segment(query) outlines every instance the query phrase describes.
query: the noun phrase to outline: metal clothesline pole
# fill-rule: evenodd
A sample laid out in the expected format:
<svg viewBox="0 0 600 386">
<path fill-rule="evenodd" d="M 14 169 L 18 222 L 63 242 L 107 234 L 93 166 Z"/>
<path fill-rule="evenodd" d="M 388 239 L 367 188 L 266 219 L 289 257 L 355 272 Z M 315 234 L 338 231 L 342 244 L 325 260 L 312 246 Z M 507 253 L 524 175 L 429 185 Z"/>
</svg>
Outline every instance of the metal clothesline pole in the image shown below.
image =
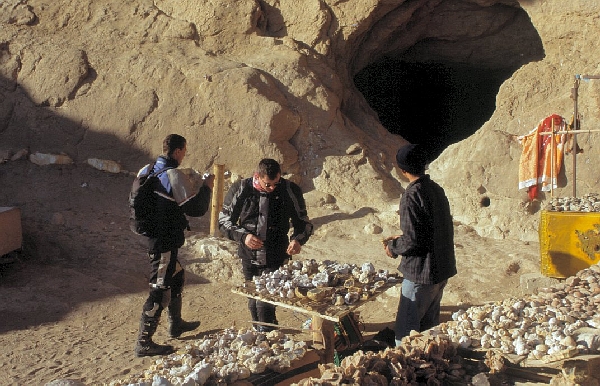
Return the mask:
<svg viewBox="0 0 600 386">
<path fill-rule="evenodd" d="M 600 75 L 583 75 L 575 74 L 574 86 L 571 90 L 571 97 L 574 101 L 573 125 L 574 129 L 570 134 L 576 134 L 583 133 L 579 129 L 578 104 L 578 90 L 580 83 L 581 79 L 586 80 L 596 79 L 600 79 Z M 577 157 L 577 136 L 575 135 L 573 137 L 573 197 L 577 197 L 576 189 L 577 163 L 576 161 Z M 587 130 L 588 133 L 592 132 L 596 132 L 599 130 Z M 574 131 L 578 131 L 580 132 L 575 133 Z"/>
<path fill-rule="evenodd" d="M 551 197 L 553 197 L 553 185 L 552 176 L 554 176 L 554 134 L 573 134 L 573 165 L 573 197 L 577 197 L 576 194 L 576 161 L 577 145 L 576 134 L 580 134 L 595 133 L 600 132 L 600 130 L 587 130 L 583 131 L 579 130 L 566 130 L 554 131 L 554 123 L 552 123 L 552 132 L 547 132 L 539 133 L 539 135 L 552 135 L 551 140 L 551 179 L 550 183 L 551 187 Z"/>
<path fill-rule="evenodd" d="M 571 96 L 573 98 L 574 102 L 573 125 L 575 130 L 579 130 L 578 107 L 578 89 L 580 81 L 576 74 L 574 85 Z M 573 138 L 573 191 L 573 197 L 577 197 L 576 192 L 576 176 L 577 166 L 576 159 L 578 143 L 576 134 Z"/>
<path fill-rule="evenodd" d="M 552 135 L 551 140 L 551 179 L 550 183 L 551 193 L 551 197 L 553 197 L 553 185 L 552 176 L 554 176 L 555 167 L 554 156 L 554 144 L 555 138 L 553 134 L 571 134 L 575 135 L 573 138 L 573 157 L 575 158 L 576 154 L 577 144 L 576 138 L 576 134 L 582 134 L 595 133 L 600 132 L 600 130 L 584 130 L 586 131 L 578 130 L 579 131 L 571 130 L 566 130 L 554 131 L 554 122 L 552 122 L 552 131 L 539 133 L 539 135 Z M 573 182 L 573 197 L 576 197 L 576 182 L 575 180 L 576 174 L 575 170 L 576 164 L 574 161 Z"/>
<path fill-rule="evenodd" d="M 576 187 L 577 169 L 577 150 L 578 146 L 577 139 L 577 134 L 592 133 L 600 132 L 600 130 L 579 130 L 578 95 L 578 90 L 581 79 L 585 80 L 600 79 L 600 75 L 580 75 L 575 75 L 574 85 L 571 91 L 571 97 L 574 101 L 573 125 L 573 129 L 556 131 L 554 129 L 554 120 L 552 123 L 552 132 L 547 132 L 539 133 L 539 135 L 552 135 L 551 140 L 551 179 L 554 174 L 554 146 L 555 134 L 573 134 L 573 165 L 572 169 L 573 181 L 573 197 L 577 197 Z M 550 181 L 551 187 L 551 196 L 553 196 L 553 185 L 552 180 Z"/>
<path fill-rule="evenodd" d="M 573 135 L 580 134 L 584 134 L 591 133 L 600 132 L 600 129 L 596 130 L 578 130 L 577 132 L 574 130 L 564 130 L 552 132 L 545 132 L 539 133 L 539 135 L 543 135 L 560 134 L 575 134 Z"/>
</svg>

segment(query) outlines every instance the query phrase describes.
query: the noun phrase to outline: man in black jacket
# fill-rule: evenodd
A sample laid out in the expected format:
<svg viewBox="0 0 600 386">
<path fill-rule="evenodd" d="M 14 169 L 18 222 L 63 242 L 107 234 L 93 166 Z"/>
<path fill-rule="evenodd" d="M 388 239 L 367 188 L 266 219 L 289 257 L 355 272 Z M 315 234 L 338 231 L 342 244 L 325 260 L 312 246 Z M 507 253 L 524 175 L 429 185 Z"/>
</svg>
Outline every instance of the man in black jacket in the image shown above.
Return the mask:
<svg viewBox="0 0 600 386">
<path fill-rule="evenodd" d="M 152 337 L 156 330 L 163 309 L 167 308 L 169 320 L 169 335 L 176 339 L 184 332 L 191 331 L 197 328 L 201 322 L 186 322 L 181 317 L 182 302 L 181 297 L 184 284 L 184 271 L 177 258 L 179 249 L 185 242 L 184 230 L 189 227 L 186 215 L 196 217 L 204 215 L 209 208 L 211 191 L 214 183 L 214 175 L 204 179 L 203 185 L 198 189 L 194 189 L 193 184 L 183 172 L 177 169 L 186 155 L 187 147 L 185 138 L 176 134 L 170 134 L 163 140 L 163 155 L 159 156 L 154 164 L 147 165 L 139 171 L 138 175 L 149 172 L 154 173 L 159 172 L 158 177 L 161 183 L 154 188 L 157 195 L 157 220 L 156 227 L 147 239 L 151 268 L 149 296 L 143 306 L 139 333 L 135 350 L 137 357 L 169 354 L 175 350 L 171 345 L 160 345 L 153 342 Z"/>
<path fill-rule="evenodd" d="M 258 170 L 253 177 L 234 182 L 224 199 L 223 207 L 218 220 L 220 232 L 230 239 L 239 242 L 238 255 L 241 259 L 243 272 L 245 280 L 250 280 L 255 276 L 259 276 L 264 272 L 271 272 L 277 270 L 293 255 L 300 253 L 302 245 L 306 243 L 312 233 L 313 226 L 308 217 L 304 197 L 298 185 L 281 177 L 281 169 L 279 163 L 272 159 L 264 159 L 259 162 Z M 271 324 L 277 324 L 274 305 L 249 298 L 248 305 L 253 321 Z M 255 327 L 259 330 L 266 331 L 271 330 L 272 326 L 262 324 Z M 290 229 L 290 220 L 293 228 L 291 238 L 287 235 Z"/>
<path fill-rule="evenodd" d="M 443 189 L 425 174 L 427 155 L 420 145 L 411 144 L 400 147 L 395 158 L 402 173 L 410 181 L 400 201 L 400 228 L 403 234 L 390 239 L 384 247 L 387 255 L 393 258 L 401 256 L 402 260 L 398 268 L 403 275 L 402 292 L 395 323 L 396 344 L 399 345 L 402 337 L 409 335 L 411 330 L 424 331 L 439 324 L 440 305 L 447 279 L 457 274 L 453 238 L 453 223 L 448 200 Z"/>
</svg>

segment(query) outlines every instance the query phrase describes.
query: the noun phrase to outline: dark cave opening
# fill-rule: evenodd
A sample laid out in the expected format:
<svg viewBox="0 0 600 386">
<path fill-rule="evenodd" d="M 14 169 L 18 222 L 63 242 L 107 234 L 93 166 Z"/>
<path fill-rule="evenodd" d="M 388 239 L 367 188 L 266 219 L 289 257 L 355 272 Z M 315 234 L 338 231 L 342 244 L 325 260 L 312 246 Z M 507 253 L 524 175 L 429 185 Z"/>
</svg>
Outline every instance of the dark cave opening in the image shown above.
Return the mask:
<svg viewBox="0 0 600 386">
<path fill-rule="evenodd" d="M 542 40 L 527 12 L 514 2 L 499 0 L 482 5 L 477 2 L 449 0 L 442 0 L 435 5 L 419 7 L 416 1 L 408 20 L 404 8 L 388 14 L 385 23 L 376 23 L 357 47 L 357 58 L 352 62 L 354 84 L 377 115 L 381 124 L 391 133 L 397 134 L 412 143 L 422 143 L 430 152 L 430 161 L 434 160 L 449 146 L 471 136 L 489 120 L 496 110 L 496 101 L 499 89 L 520 67 L 531 62 L 542 60 L 545 56 Z"/>
<path fill-rule="evenodd" d="M 502 83 L 509 78 L 516 68 L 504 69 L 479 68 L 462 64 L 446 62 L 408 62 L 397 59 L 385 58 L 366 67 L 355 76 L 354 83 L 378 116 L 381 123 L 389 132 L 399 135 L 411 143 L 422 143 L 429 151 L 433 161 L 446 147 L 470 136 L 488 120 L 495 110 L 496 96 Z"/>
</svg>

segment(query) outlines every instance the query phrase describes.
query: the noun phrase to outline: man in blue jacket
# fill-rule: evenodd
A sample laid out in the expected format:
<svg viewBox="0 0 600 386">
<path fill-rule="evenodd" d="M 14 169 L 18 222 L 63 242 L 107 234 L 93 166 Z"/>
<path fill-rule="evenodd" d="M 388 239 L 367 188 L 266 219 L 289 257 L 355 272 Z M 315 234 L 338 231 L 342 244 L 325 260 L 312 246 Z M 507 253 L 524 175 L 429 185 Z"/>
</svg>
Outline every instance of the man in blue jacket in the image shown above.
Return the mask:
<svg viewBox="0 0 600 386">
<path fill-rule="evenodd" d="M 402 292 L 395 323 L 396 344 L 399 345 L 402 337 L 409 335 L 411 330 L 424 331 L 439 324 L 440 306 L 444 288 L 448 279 L 457 273 L 453 237 L 453 223 L 448 200 L 443 189 L 426 174 L 427 155 L 421 145 L 410 144 L 402 147 L 397 152 L 396 159 L 401 172 L 409 181 L 400 201 L 400 228 L 403 234 L 389 240 L 384 247 L 387 255 L 393 258 L 401 257 L 401 262 L 398 268 L 403 275 Z"/>
<path fill-rule="evenodd" d="M 157 195 L 157 208 L 156 225 L 147 239 L 148 252 L 151 268 L 149 296 L 143 306 L 138 337 L 135 352 L 138 357 L 169 354 L 175 350 L 171 345 L 160 345 L 153 342 L 152 337 L 157 328 L 163 309 L 167 308 L 169 321 L 169 335 L 174 338 L 179 337 L 182 333 L 196 329 L 201 322 L 185 322 L 181 316 L 182 301 L 181 297 L 184 284 L 184 271 L 178 259 L 178 250 L 185 242 L 184 230 L 189 227 L 186 215 L 196 217 L 204 215 L 208 211 L 214 180 L 214 174 L 205 178 L 202 186 L 196 190 L 189 179 L 182 171 L 177 169 L 185 157 L 187 149 L 186 138 L 177 134 L 170 134 L 163 140 L 163 155 L 159 156 L 154 164 L 147 165 L 139 171 L 138 175 L 160 172 L 158 176 L 160 183 L 154 188 Z"/>
</svg>

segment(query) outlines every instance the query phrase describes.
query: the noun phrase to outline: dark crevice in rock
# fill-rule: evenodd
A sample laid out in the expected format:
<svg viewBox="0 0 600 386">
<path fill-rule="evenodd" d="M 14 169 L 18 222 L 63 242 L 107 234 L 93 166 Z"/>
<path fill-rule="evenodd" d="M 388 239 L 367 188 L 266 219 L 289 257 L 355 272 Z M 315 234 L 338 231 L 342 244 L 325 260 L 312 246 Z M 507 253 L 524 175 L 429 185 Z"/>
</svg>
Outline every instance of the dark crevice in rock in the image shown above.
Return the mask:
<svg viewBox="0 0 600 386">
<path fill-rule="evenodd" d="M 398 26 L 400 33 L 394 33 L 388 24 L 388 38 L 382 40 L 386 47 L 363 46 L 360 55 L 379 52 L 383 55 L 373 55 L 371 61 L 354 76 L 355 85 L 378 116 L 381 123 L 389 132 L 399 135 L 410 142 L 423 144 L 429 149 L 432 161 L 448 146 L 472 135 L 492 116 L 496 107 L 496 97 L 501 84 L 523 65 L 541 59 L 545 56 L 541 40 L 524 9 L 499 4 L 491 7 L 481 7 L 479 12 L 470 4 L 471 18 L 466 19 L 458 13 L 454 15 L 448 14 L 448 5 L 440 1 L 439 11 L 462 27 L 456 36 L 449 35 L 452 25 L 444 26 L 437 25 L 432 29 L 416 25 L 410 27 L 427 31 L 409 44 L 406 29 L 407 24 L 419 24 L 419 19 Z M 421 14 L 420 23 L 426 23 L 440 19 L 433 9 L 426 20 Z M 471 30 L 467 24 L 471 19 L 476 21 Z M 395 36 L 397 41 L 393 42 L 388 39 Z"/>
<path fill-rule="evenodd" d="M 471 67 L 454 63 L 410 63 L 389 59 L 371 65 L 355 77 L 355 83 L 370 105 L 378 114 L 380 122 L 389 131 L 402 137 L 412 143 L 422 143 L 430 150 L 432 160 L 448 146 L 470 136 L 488 120 L 494 112 L 496 95 L 502 82 L 510 76 L 512 72 L 507 70 L 494 70 Z"/>
</svg>

